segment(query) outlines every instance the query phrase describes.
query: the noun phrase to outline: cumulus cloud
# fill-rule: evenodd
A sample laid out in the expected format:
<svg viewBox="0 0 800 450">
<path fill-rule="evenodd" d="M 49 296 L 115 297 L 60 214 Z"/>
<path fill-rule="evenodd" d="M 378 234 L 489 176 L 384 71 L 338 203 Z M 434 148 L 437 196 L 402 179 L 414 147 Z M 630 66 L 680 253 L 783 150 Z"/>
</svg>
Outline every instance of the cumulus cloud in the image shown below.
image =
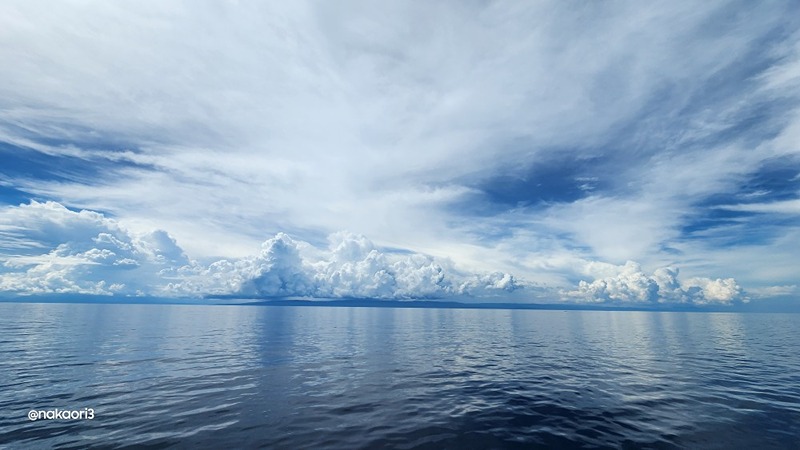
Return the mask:
<svg viewBox="0 0 800 450">
<path fill-rule="evenodd" d="M 0 269 L 0 291 L 25 294 L 52 293 L 110 294 L 117 293 L 138 294 L 153 293 L 150 284 L 152 280 L 161 278 L 163 270 L 190 263 L 171 235 L 161 230 L 136 234 L 130 232 L 115 221 L 99 213 L 85 210 L 73 211 L 55 202 L 33 202 L 16 207 L 7 207 L 0 211 L 0 255 L 2 262 Z"/>
<path fill-rule="evenodd" d="M 458 270 L 448 261 L 440 261 L 430 256 L 412 252 L 382 251 L 366 237 L 345 232 L 330 235 L 328 248 L 321 250 L 281 232 L 265 241 L 257 254 L 239 259 L 219 260 L 206 265 L 188 259 L 171 235 L 161 230 L 144 233 L 132 233 L 117 221 L 93 211 L 73 211 L 56 202 L 34 202 L 16 207 L 8 207 L 0 211 L 0 247 L 3 264 L 0 270 L 0 291 L 22 294 L 60 293 L 180 296 L 237 295 L 252 297 L 351 297 L 395 299 L 412 298 L 439 298 L 457 295 L 482 296 L 512 292 L 522 287 L 511 274 L 503 273 L 472 274 Z"/>
<path fill-rule="evenodd" d="M 37 294 L 148 295 L 172 297 L 235 296 L 266 298 L 275 297 L 406 299 L 466 297 L 510 299 L 512 294 L 531 297 L 538 288 L 504 272 L 471 273 L 458 268 L 449 260 L 409 251 L 382 249 L 363 235 L 341 232 L 330 234 L 327 247 L 316 247 L 281 232 L 264 241 L 257 253 L 247 257 L 203 263 L 189 259 L 173 237 L 163 230 L 140 233 L 131 232 L 123 224 L 100 213 L 86 210 L 74 211 L 58 203 L 34 202 L 0 209 L 0 292 L 22 295 Z M 575 289 L 561 289 L 562 298 L 573 301 L 630 304 L 729 304 L 748 300 L 735 279 L 693 277 L 681 282 L 677 268 L 664 266 L 647 275 L 637 263 L 631 261 L 619 266 L 597 261 L 585 263 L 583 273 L 593 277 L 594 281 L 580 281 Z M 557 289 L 550 289 L 550 294 L 557 295 Z"/>
<path fill-rule="evenodd" d="M 659 268 L 649 275 L 644 272 L 639 264 L 629 261 L 621 266 L 603 265 L 601 270 L 594 268 L 596 272 L 605 272 L 592 282 L 580 281 L 577 289 L 566 293 L 568 298 L 589 302 L 633 303 L 642 304 L 674 303 L 683 304 L 731 304 L 735 302 L 747 301 L 742 289 L 733 278 L 713 279 L 702 277 L 694 277 L 682 282 L 678 279 L 679 269 L 672 267 Z"/>
<path fill-rule="evenodd" d="M 233 261 L 222 260 L 205 267 L 195 265 L 178 269 L 185 276 L 182 282 L 169 284 L 169 290 L 177 293 L 197 295 L 212 294 L 237 294 L 260 297 L 295 296 L 334 298 L 348 297 L 388 299 L 421 298 L 441 298 L 460 295 L 481 297 L 513 292 L 523 287 L 512 275 L 505 273 L 472 274 L 459 271 L 448 261 L 441 261 L 428 255 L 406 252 L 381 251 L 366 237 L 346 232 L 340 232 L 330 235 L 328 249 L 318 249 L 305 242 L 295 240 L 282 232 L 264 242 L 258 255 Z"/>
</svg>

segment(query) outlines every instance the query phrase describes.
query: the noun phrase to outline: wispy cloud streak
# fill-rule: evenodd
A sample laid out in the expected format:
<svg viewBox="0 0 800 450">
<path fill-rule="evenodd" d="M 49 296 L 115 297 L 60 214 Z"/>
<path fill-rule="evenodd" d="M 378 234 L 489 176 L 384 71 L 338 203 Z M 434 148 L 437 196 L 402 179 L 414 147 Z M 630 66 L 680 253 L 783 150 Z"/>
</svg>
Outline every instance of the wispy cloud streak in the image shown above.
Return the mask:
<svg viewBox="0 0 800 450">
<path fill-rule="evenodd" d="M 680 267 L 684 279 L 735 280 L 744 290 L 798 285 L 797 275 L 780 268 L 800 265 L 796 241 L 800 128 L 800 21 L 790 0 L 761 5 L 721 0 L 708 2 L 602 3 L 513 2 L 416 4 L 407 2 L 353 3 L 163 2 L 156 4 L 93 2 L 7 2 L 0 6 L 0 59 L 9 62 L 0 75 L 0 158 L 0 202 L 17 205 L 20 196 L 103 213 L 127 228 L 119 240 L 143 253 L 129 257 L 161 278 L 161 268 L 138 238 L 161 228 L 200 269 L 185 270 L 172 284 L 187 292 L 239 287 L 253 293 L 272 292 L 255 280 L 276 275 L 252 255 L 266 236 L 286 235 L 328 252 L 327 237 L 343 229 L 372 238 L 375 249 L 400 248 L 450 264 L 459 273 L 508 273 L 554 292 L 575 292 L 579 283 L 603 280 L 583 272 L 586 265 L 595 261 L 621 267 L 636 260 L 647 278 L 664 267 Z M 331 295 L 346 292 L 382 296 L 390 290 L 437 293 L 436 271 L 423 260 L 409 261 L 407 273 L 395 254 L 358 262 L 371 271 L 394 271 L 395 279 L 359 278 L 354 269 L 301 254 L 299 291 Z M 91 259 L 76 249 L 42 273 L 97 272 L 102 264 L 75 264 L 75 258 Z M 216 261 L 252 265 L 248 283 L 219 266 L 206 274 L 224 287 L 204 286 L 201 276 Z M 7 225 L 3 246 L 33 245 L 11 229 L 37 226 L 16 221 Z M 749 261 L 765 261 L 771 253 L 780 264 L 749 270 Z M 88 284 L 80 289 L 109 291 L 111 285 L 131 283 L 122 277 L 96 289 Z M 427 276 L 413 271 L 429 266 Z"/>
</svg>

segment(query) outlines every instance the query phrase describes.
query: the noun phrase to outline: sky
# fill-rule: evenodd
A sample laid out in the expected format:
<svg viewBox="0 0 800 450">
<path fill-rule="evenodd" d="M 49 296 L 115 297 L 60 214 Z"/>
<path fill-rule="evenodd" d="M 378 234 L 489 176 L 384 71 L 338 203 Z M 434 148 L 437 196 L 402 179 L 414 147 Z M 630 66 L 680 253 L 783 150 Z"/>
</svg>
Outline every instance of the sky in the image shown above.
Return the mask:
<svg viewBox="0 0 800 450">
<path fill-rule="evenodd" d="M 800 303 L 800 16 L 793 1 L 535 2 L 469 1 L 439 2 L 73 1 L 53 2 L 25 0 L 0 3 L 0 245 L 0 294 L 15 296 L 68 294 L 182 297 L 224 296 L 275 297 L 462 298 L 509 302 L 674 305 L 731 305 L 781 299 Z"/>
</svg>

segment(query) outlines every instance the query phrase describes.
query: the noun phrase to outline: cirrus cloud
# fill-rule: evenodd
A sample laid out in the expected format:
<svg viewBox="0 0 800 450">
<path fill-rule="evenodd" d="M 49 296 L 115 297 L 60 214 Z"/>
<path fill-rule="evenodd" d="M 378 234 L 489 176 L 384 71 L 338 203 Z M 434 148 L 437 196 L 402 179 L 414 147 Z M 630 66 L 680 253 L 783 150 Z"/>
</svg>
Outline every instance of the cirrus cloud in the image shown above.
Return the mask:
<svg viewBox="0 0 800 450">
<path fill-rule="evenodd" d="M 647 275 L 596 291 L 600 297 L 649 298 L 656 267 L 680 267 L 684 284 L 712 273 L 754 292 L 798 284 L 797 177 L 800 172 L 800 52 L 796 6 L 787 0 L 758 5 L 734 0 L 567 4 L 563 2 L 338 3 L 190 2 L 170 0 L 158 4 L 27 0 L 0 3 L 0 59 L 8 61 L 0 75 L 0 204 L 53 200 L 74 210 L 101 211 L 124 225 L 131 238 L 103 231 L 144 253 L 151 251 L 141 238 L 157 228 L 165 230 L 199 263 L 173 266 L 133 254 L 126 258 L 142 267 L 128 275 L 155 270 L 184 293 L 246 290 L 254 295 L 292 291 L 330 295 L 439 295 L 443 292 L 478 292 L 506 277 L 464 284 L 454 273 L 508 273 L 554 292 L 574 290 L 586 261 L 623 266 L 628 259 L 640 263 Z M 371 237 L 375 248 L 345 263 L 324 240 L 341 229 Z M 54 272 L 99 269 L 104 259 L 69 247 Z M 285 248 L 258 249 L 265 236 L 292 235 Z M 101 289 L 137 284 L 122 277 Z M 119 262 L 124 249 L 104 244 Z M 715 298 L 717 288 L 693 287 Z M 189 275 L 207 270 L 211 281 Z M 302 267 L 296 280 L 283 272 Z M 405 257 L 386 248 L 408 249 Z"/>
</svg>

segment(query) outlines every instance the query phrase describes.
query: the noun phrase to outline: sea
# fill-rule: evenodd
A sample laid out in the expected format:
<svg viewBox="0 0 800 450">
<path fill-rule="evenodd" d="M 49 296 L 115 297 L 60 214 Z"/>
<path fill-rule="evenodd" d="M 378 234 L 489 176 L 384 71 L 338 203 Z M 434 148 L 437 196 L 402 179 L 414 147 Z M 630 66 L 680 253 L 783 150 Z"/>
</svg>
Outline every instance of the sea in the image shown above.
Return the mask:
<svg viewBox="0 0 800 450">
<path fill-rule="evenodd" d="M 800 314 L 532 310 L 300 306 L 2 303 L 0 307 L 0 448 L 103 448 L 428 449 L 585 448 L 800 449 Z"/>
</svg>

